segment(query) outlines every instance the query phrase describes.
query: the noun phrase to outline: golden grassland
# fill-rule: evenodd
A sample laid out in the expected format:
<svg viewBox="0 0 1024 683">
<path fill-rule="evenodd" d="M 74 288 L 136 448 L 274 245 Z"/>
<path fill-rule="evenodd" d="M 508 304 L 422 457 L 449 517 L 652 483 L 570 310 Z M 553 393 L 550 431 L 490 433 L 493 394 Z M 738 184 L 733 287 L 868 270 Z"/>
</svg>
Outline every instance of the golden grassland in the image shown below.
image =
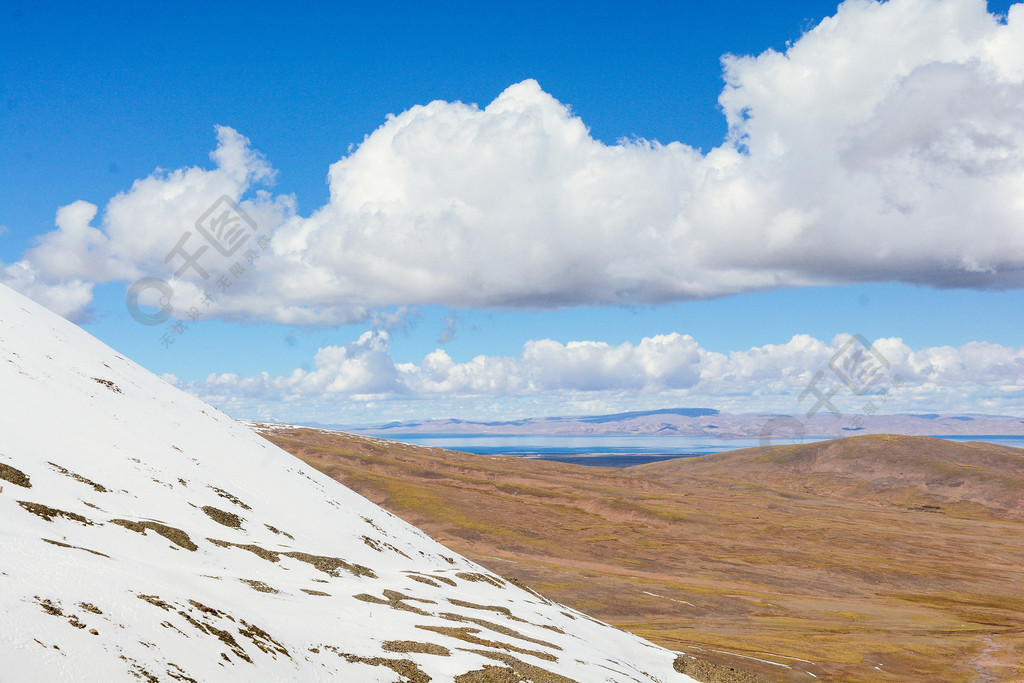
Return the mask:
<svg viewBox="0 0 1024 683">
<path fill-rule="evenodd" d="M 285 430 L 266 434 L 268 439 L 423 530 L 457 552 L 544 595 L 668 647 L 712 663 L 757 673 L 772 680 L 814 680 L 875 681 L 898 680 L 959 681 L 1024 679 L 1024 457 L 1014 449 L 903 437 L 860 437 L 806 446 L 758 449 L 623 469 L 598 468 L 522 459 L 478 456 L 314 430 Z"/>
</svg>

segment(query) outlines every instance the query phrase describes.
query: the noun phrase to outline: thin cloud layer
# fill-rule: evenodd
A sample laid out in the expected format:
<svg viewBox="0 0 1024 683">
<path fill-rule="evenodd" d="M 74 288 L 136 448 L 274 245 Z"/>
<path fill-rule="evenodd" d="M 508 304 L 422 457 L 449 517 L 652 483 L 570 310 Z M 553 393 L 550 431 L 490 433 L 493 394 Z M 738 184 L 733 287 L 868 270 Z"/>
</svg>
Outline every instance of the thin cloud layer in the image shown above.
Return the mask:
<svg viewBox="0 0 1024 683">
<path fill-rule="evenodd" d="M 958 347 L 934 347 L 914 350 L 897 338 L 878 339 L 866 347 L 863 339 L 841 334 L 829 342 L 798 334 L 784 344 L 762 346 L 726 354 L 704 350 L 693 337 L 675 333 L 644 338 L 638 343 L 529 341 L 516 357 L 478 356 L 466 362 L 455 362 L 443 349 L 434 350 L 417 363 L 399 363 L 391 355 L 387 332 L 371 330 L 349 345 L 320 348 L 310 370 L 298 369 L 284 376 L 213 374 L 204 381 L 178 384 L 205 400 L 238 414 L 284 417 L 292 408 L 309 420 L 313 414 L 336 420 L 367 402 L 394 406 L 429 399 L 434 409 L 447 405 L 477 416 L 498 404 L 508 419 L 554 406 L 564 411 L 568 405 L 592 410 L 615 409 L 620 399 L 660 406 L 677 402 L 740 411 L 783 410 L 792 414 L 811 408 L 813 401 L 799 398 L 811 384 L 822 392 L 842 382 L 840 374 L 851 349 L 879 355 L 879 383 L 868 393 L 841 386 L 831 400 L 838 406 L 861 406 L 882 388 L 892 388 L 886 399 L 885 412 L 916 411 L 998 411 L 1018 404 L 1024 394 L 1024 349 L 975 341 Z M 509 412 L 510 403 L 521 407 Z"/>
<path fill-rule="evenodd" d="M 486 107 L 438 101 L 390 117 L 348 156 L 329 167 L 330 202 L 306 217 L 296 214 L 293 199 L 267 191 L 275 172 L 241 134 L 219 127 L 213 170 L 191 168 L 150 176 L 111 200 L 97 220 L 97 207 L 81 201 L 59 210 L 55 229 L 18 263 L 0 268 L 0 279 L 71 316 L 88 304 L 92 283 L 170 276 L 180 264 L 164 257 L 221 194 L 239 201 L 273 243 L 255 270 L 215 299 L 210 315 L 303 324 L 361 321 L 381 307 L 428 304 L 462 307 L 552 307 L 587 304 L 650 304 L 790 286 L 893 280 L 942 287 L 1013 288 L 1024 286 L 1024 9 L 1014 4 L 1004 21 L 987 13 L 984 0 L 850 0 L 784 51 L 722 58 L 726 85 L 719 100 L 730 127 L 727 141 L 705 154 L 684 144 L 633 140 L 607 145 L 592 138 L 584 122 L 531 79 L 511 86 Z M 209 284 L 191 271 L 175 284 L 175 298 L 195 302 Z"/>
</svg>

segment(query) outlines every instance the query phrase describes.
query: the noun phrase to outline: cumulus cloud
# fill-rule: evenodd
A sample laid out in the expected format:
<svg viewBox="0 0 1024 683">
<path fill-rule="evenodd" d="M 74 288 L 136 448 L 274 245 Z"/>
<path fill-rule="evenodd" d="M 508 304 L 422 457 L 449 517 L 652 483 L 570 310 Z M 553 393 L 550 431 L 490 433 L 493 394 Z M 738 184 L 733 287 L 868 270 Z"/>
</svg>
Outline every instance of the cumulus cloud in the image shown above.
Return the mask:
<svg viewBox="0 0 1024 683">
<path fill-rule="evenodd" d="M 238 132 L 219 127 L 214 170 L 194 168 L 155 174 L 110 201 L 95 227 L 96 207 L 80 202 L 60 210 L 56 228 L 25 259 L 45 282 L 130 280 L 145 275 L 167 278 L 174 269 L 163 258 L 200 214 L 223 194 L 242 204 L 274 242 L 257 271 L 217 298 L 213 314 L 301 324 L 362 320 L 379 307 L 431 304 L 459 307 L 551 307 L 582 304 L 638 304 L 710 297 L 786 286 L 893 280 L 942 287 L 1014 288 L 1024 286 L 1024 6 L 1014 4 L 1003 21 L 987 12 L 984 0 L 850 0 L 783 51 L 723 58 L 725 87 L 719 99 L 730 129 L 724 144 L 705 153 L 678 142 L 663 144 L 637 139 L 608 145 L 592 138 L 584 122 L 531 79 L 511 86 L 485 107 L 439 100 L 390 117 L 350 154 L 329 168 L 330 202 L 305 217 L 294 212 L 294 200 L 251 188 L 272 181 L 273 171 Z M 193 301 L 208 283 L 191 274 L 176 285 L 176 297 Z"/>
<path fill-rule="evenodd" d="M 593 412 L 627 406 L 701 405 L 739 412 L 773 410 L 795 413 L 811 409 L 813 394 L 804 394 L 811 384 L 824 393 L 837 384 L 831 400 L 840 409 L 854 412 L 882 388 L 890 389 L 884 412 L 937 411 L 1017 410 L 1024 391 L 1024 349 L 973 341 L 958 347 L 911 348 L 897 337 L 870 341 L 844 334 L 826 342 L 800 334 L 783 344 L 765 345 L 729 353 L 709 352 L 689 335 L 663 334 L 617 345 L 591 341 L 562 343 L 550 340 L 528 341 L 518 356 L 480 356 L 456 363 L 443 349 L 434 350 L 417 363 L 397 363 L 390 352 L 388 334 L 371 330 L 349 345 L 319 349 L 310 370 L 297 369 L 288 375 L 242 377 L 231 374 L 211 374 L 205 381 L 177 384 L 208 401 L 240 415 L 283 416 L 293 410 L 307 420 L 316 415 L 339 415 L 368 400 L 382 406 L 429 400 L 430 409 L 464 410 L 459 416 L 481 415 L 497 405 L 506 418 L 547 410 Z M 843 380 L 844 360 L 859 349 L 862 354 L 877 354 L 878 383 L 852 387 Z"/>
<path fill-rule="evenodd" d="M 217 167 L 211 171 L 196 167 L 168 172 L 159 172 L 135 182 L 129 190 L 114 197 L 106 204 L 100 229 L 91 225 L 99 208 L 85 201 L 78 201 L 59 210 L 56 217 L 57 229 L 42 236 L 37 246 L 26 253 L 26 258 L 48 276 L 56 279 L 77 278 L 94 281 L 129 280 L 148 275 L 163 275 L 177 267 L 178 263 L 166 263 L 166 257 L 185 231 L 192 230 L 197 219 L 223 195 L 238 199 L 255 183 L 265 183 L 272 180 L 274 172 L 258 154 L 250 149 L 248 140 L 230 128 L 217 127 L 218 146 L 210 155 Z M 266 211 L 266 197 L 262 195 L 245 205 L 248 210 L 262 216 Z"/>
<path fill-rule="evenodd" d="M 275 173 L 244 136 L 229 128 L 218 126 L 216 130 L 218 145 L 210 156 L 216 166 L 211 170 L 195 167 L 168 172 L 158 171 L 133 183 L 130 189 L 110 199 L 103 211 L 99 226 L 95 226 L 100 207 L 80 200 L 58 209 L 55 220 L 56 229 L 39 237 L 35 246 L 27 251 L 21 261 L 5 266 L 0 263 L 0 281 L 68 317 L 80 318 L 91 299 L 93 284 L 114 281 L 131 282 L 146 276 L 172 280 L 179 302 L 198 302 L 204 290 L 216 288 L 192 270 L 180 279 L 173 278 L 182 258 L 166 258 L 186 234 L 194 240 L 185 250 L 195 253 L 201 240 L 196 234 L 196 220 L 222 197 L 240 201 L 242 210 L 256 219 L 257 227 L 278 225 L 292 210 L 291 196 L 272 196 L 265 190 L 257 190 L 250 199 L 242 201 L 242 196 L 255 186 L 272 184 Z M 246 315 L 253 311 L 252 292 L 239 285 L 231 297 L 220 299 L 216 312 L 226 318 L 243 309 Z M 231 262 L 221 259 L 220 267 L 226 272 Z"/>
</svg>

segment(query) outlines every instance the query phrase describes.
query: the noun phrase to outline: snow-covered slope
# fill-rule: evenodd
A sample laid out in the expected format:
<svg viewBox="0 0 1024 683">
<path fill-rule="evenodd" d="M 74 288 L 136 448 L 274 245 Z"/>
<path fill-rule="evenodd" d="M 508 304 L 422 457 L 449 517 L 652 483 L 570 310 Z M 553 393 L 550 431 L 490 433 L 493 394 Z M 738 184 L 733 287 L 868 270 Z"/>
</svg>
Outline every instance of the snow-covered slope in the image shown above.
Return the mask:
<svg viewBox="0 0 1024 683">
<path fill-rule="evenodd" d="M 493 681 L 503 668 L 510 681 L 691 681 L 673 669 L 674 654 L 515 586 L 437 544 L 417 530 L 261 439 L 246 427 L 160 380 L 71 324 L 0 285 L 0 681 L 228 680 L 443 681 Z"/>
</svg>

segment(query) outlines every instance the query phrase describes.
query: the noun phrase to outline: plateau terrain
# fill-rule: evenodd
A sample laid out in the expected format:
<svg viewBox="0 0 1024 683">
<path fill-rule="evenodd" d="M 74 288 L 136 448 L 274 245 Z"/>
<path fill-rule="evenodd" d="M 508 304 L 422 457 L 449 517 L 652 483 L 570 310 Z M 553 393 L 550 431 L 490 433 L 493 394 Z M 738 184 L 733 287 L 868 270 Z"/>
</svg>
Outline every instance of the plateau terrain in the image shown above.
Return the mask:
<svg viewBox="0 0 1024 683">
<path fill-rule="evenodd" d="M 268 425 L 257 427 L 268 439 L 501 576 L 667 647 L 731 669 L 754 673 L 770 680 L 927 681 L 1020 680 L 1024 675 L 1024 451 L 980 442 L 960 443 L 910 436 L 862 436 L 803 445 L 757 448 L 620 469 L 581 466 L 523 458 L 478 456 L 357 435 Z"/>
</svg>

